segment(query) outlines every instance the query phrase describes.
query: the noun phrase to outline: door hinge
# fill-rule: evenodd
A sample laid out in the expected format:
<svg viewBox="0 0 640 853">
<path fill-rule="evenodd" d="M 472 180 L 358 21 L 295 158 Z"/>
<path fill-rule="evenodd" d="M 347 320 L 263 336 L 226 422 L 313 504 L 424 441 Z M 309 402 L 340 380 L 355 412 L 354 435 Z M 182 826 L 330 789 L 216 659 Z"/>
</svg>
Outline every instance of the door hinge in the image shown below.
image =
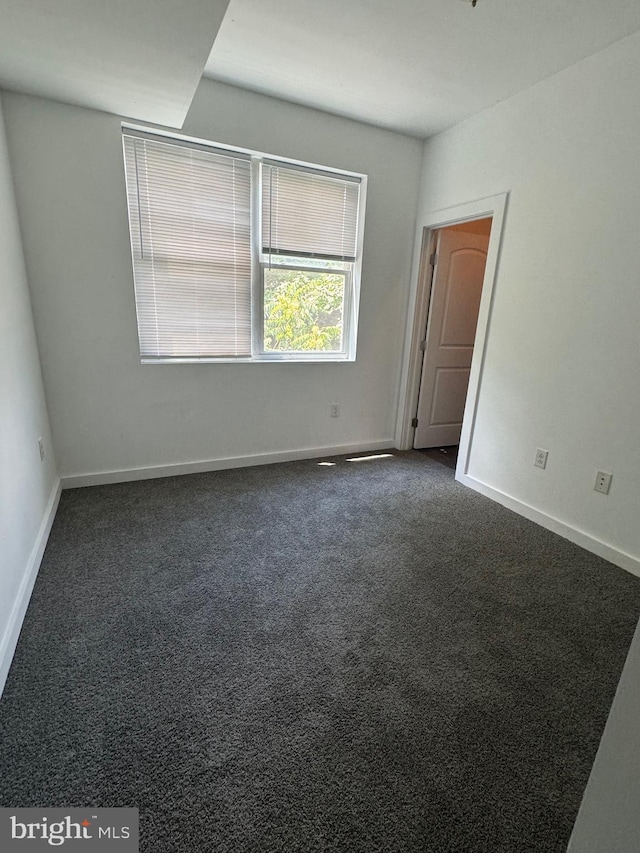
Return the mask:
<svg viewBox="0 0 640 853">
<path fill-rule="evenodd" d="M 437 253 L 433 253 L 430 257 L 430 261 L 429 261 L 431 266 L 434 267 L 436 266 L 438 260 L 438 256 Z"/>
<path fill-rule="evenodd" d="M 424 352 L 425 350 L 426 352 L 427 344 L 427 340 L 425 339 L 420 342 L 420 350 Z"/>
<path fill-rule="evenodd" d="M 418 418 L 416 417 L 414 417 L 411 422 L 411 426 L 415 429 L 418 425 Z"/>
</svg>

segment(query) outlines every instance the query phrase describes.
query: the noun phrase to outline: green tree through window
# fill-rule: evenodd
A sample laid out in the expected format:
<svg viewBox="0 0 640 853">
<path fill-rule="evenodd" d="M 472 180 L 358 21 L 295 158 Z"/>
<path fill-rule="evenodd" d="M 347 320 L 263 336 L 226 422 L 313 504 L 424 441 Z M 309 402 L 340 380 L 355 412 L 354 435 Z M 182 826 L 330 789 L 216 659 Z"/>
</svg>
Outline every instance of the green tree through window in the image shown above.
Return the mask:
<svg viewBox="0 0 640 853">
<path fill-rule="evenodd" d="M 292 351 L 325 352 L 340 351 L 342 344 L 345 280 L 344 274 L 270 268 L 265 270 L 264 285 L 264 347 L 266 351 Z"/>
</svg>

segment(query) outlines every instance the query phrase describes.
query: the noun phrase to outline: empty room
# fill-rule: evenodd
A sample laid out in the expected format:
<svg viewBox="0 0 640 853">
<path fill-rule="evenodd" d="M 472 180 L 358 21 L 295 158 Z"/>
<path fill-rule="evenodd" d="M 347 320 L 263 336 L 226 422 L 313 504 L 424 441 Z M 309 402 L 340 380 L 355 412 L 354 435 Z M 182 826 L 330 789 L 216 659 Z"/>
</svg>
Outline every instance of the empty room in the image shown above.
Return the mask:
<svg viewBox="0 0 640 853">
<path fill-rule="evenodd" d="M 640 5 L 630 0 L 514 3 L 507 0 L 331 0 L 317 5 L 304 0 L 0 0 L 0 846 L 3 850 L 104 847 L 149 853 L 418 853 L 636 853 L 640 848 L 640 345 Z"/>
</svg>

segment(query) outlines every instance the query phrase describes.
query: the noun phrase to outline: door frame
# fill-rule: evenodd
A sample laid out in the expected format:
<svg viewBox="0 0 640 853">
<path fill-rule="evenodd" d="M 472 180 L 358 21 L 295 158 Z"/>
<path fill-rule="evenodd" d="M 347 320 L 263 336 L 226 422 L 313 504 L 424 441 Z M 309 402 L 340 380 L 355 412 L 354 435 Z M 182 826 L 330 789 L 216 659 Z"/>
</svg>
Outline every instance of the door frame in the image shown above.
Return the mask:
<svg viewBox="0 0 640 853">
<path fill-rule="evenodd" d="M 397 449 L 406 450 L 413 448 L 414 429 L 411 424 L 417 408 L 423 352 L 420 347 L 427 326 L 433 271 L 429 261 L 433 250 L 436 232 L 440 229 L 465 222 L 492 217 L 492 225 L 488 248 L 478 320 L 460 440 L 456 476 L 458 480 L 467 475 L 470 456 L 493 305 L 494 286 L 497 273 L 508 192 L 428 213 L 419 220 L 414 259 L 411 290 L 409 296 L 404 351 L 395 439 Z"/>
</svg>

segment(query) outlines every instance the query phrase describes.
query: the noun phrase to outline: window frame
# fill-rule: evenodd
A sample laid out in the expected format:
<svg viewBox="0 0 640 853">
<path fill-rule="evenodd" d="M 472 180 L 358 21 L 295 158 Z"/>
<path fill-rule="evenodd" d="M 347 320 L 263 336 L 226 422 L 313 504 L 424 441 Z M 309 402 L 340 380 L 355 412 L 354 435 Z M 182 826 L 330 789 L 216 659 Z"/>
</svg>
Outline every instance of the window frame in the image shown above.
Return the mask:
<svg viewBox="0 0 640 853">
<path fill-rule="evenodd" d="M 233 155 L 249 156 L 251 165 L 251 208 L 250 219 L 251 269 L 251 356 L 220 357 L 210 356 L 140 356 L 140 364 L 252 363 L 355 363 L 356 357 L 362 259 L 367 193 L 367 174 L 329 167 L 181 134 L 177 134 L 146 126 L 121 122 L 122 143 L 127 132 L 139 133 L 160 140 L 167 139 L 193 147 Z M 359 181 L 360 189 L 357 220 L 355 261 L 338 268 L 292 264 L 272 264 L 272 268 L 331 273 L 345 276 L 345 287 L 342 326 L 342 347 L 340 351 L 268 351 L 264 349 L 264 270 L 269 267 L 268 255 L 262 251 L 262 166 L 264 161 L 280 163 L 286 166 Z"/>
</svg>

